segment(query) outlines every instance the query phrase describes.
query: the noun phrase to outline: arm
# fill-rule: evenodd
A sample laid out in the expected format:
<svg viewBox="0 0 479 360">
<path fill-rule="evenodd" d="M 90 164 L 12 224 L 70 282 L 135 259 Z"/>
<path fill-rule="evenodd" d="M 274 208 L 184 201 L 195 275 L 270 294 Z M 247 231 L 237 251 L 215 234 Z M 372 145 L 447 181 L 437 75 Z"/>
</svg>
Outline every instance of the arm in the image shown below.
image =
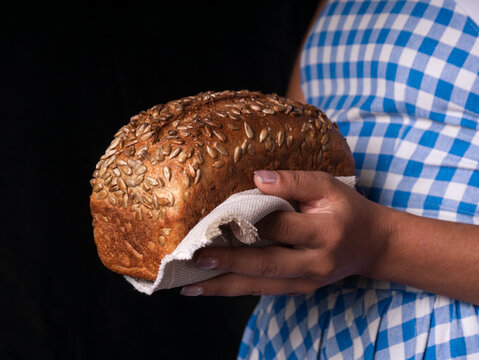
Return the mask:
<svg viewBox="0 0 479 360">
<path fill-rule="evenodd" d="M 261 235 L 293 246 L 288 248 L 274 246 L 263 249 L 207 249 L 200 252 L 197 261 L 199 267 L 209 269 L 217 268 L 228 270 L 228 274 L 182 289 L 183 295 L 228 295 L 298 293 L 308 292 L 354 274 L 364 275 L 376 279 L 392 281 L 479 305 L 479 226 L 429 219 L 397 211 L 372 202 L 324 173 L 292 172 L 279 171 L 272 174 L 260 171 L 255 178 L 255 185 L 265 193 L 299 201 L 301 214 L 281 213 L 273 214 L 257 225 Z M 299 58 L 298 54 L 291 76 L 287 96 L 305 102 L 300 85 Z M 322 1 L 307 32 L 326 3 Z"/>
<path fill-rule="evenodd" d="M 230 273 L 182 289 L 183 295 L 226 295 L 295 294 L 309 292 L 354 274 L 401 283 L 475 304 L 479 304 L 479 226 L 429 219 L 397 211 L 370 201 L 329 175 L 321 172 L 258 171 L 255 177 L 255 185 L 265 193 L 299 201 L 301 213 L 274 213 L 258 224 L 261 236 L 291 245 L 289 248 L 273 246 L 263 249 L 206 249 L 200 252 L 197 262 L 198 267 L 209 269 L 216 268 L 226 270 Z"/>
</svg>

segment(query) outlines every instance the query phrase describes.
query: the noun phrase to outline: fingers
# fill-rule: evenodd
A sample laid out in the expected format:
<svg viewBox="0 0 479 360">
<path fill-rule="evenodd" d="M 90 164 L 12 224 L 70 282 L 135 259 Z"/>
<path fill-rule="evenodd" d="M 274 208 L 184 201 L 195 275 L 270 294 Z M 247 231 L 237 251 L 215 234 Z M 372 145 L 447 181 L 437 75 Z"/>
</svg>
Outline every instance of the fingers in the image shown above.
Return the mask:
<svg viewBox="0 0 479 360">
<path fill-rule="evenodd" d="M 277 196 L 289 200 L 294 200 L 305 203 L 312 200 L 316 200 L 334 192 L 339 182 L 335 180 L 332 176 L 324 172 L 316 171 L 276 171 L 260 170 L 255 172 L 254 181 L 256 186 L 265 194 Z"/>
<path fill-rule="evenodd" d="M 207 296 L 224 296 L 261 295 L 271 295 L 284 294 L 297 295 L 313 291 L 320 285 L 315 281 L 308 279 L 270 279 L 258 277 L 245 276 L 240 274 L 228 273 L 206 281 L 200 282 L 196 284 L 184 287 L 181 291 L 181 295 L 192 296 L 202 295 Z"/>
<path fill-rule="evenodd" d="M 261 220 L 255 225 L 258 229 L 260 237 L 263 238 L 276 241 L 287 244 L 294 245 L 312 247 L 316 247 L 320 244 L 315 244 L 319 241 L 320 229 L 321 227 L 317 224 L 322 220 L 307 214 L 303 214 L 292 212 L 274 212 Z"/>
<path fill-rule="evenodd" d="M 313 254 L 306 250 L 300 249 L 296 249 L 274 246 L 270 246 L 262 249 L 248 248 L 214 248 L 202 250 L 199 254 L 196 264 L 198 267 L 206 270 L 217 269 L 239 274 L 257 277 L 274 278 L 288 278 L 305 277 L 309 276 L 308 264 L 314 264 Z"/>
</svg>

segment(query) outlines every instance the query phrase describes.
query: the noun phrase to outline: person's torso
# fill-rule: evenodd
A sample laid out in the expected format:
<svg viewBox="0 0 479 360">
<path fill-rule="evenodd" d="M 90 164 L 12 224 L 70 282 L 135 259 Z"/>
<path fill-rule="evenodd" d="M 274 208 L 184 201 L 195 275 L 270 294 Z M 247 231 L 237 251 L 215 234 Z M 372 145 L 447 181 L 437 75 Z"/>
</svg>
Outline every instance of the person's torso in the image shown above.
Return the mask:
<svg viewBox="0 0 479 360">
<path fill-rule="evenodd" d="M 308 37 L 301 58 L 302 87 L 306 100 L 324 110 L 339 126 L 341 131 L 346 137 L 355 157 L 359 190 L 371 199 L 385 205 L 425 216 L 463 222 L 479 223 L 479 56 L 478 27 L 454 1 L 339 1 L 328 2 Z"/>
</svg>

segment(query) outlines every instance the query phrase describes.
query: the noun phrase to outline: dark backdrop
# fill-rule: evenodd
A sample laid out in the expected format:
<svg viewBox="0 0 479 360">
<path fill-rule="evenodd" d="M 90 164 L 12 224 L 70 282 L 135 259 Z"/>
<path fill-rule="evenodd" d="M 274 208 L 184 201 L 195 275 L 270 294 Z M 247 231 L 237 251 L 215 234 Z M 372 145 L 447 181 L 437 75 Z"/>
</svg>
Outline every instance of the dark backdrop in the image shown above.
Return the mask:
<svg viewBox="0 0 479 360">
<path fill-rule="evenodd" d="M 90 179 L 96 162 L 110 142 L 114 133 L 134 114 L 155 104 L 207 90 L 246 89 L 285 94 L 290 71 L 301 39 L 316 6 L 316 1 L 225 2 L 218 4 L 199 2 L 195 4 L 156 1 L 149 3 L 132 2 L 128 5 L 71 5 L 21 4 L 1 10 L 0 88 L 2 216 L 0 258 L 0 359 L 129 359 L 150 356 L 160 359 L 178 358 L 233 359 L 237 351 L 244 326 L 258 298 L 188 298 L 180 296 L 178 289 L 159 292 L 150 297 L 136 292 L 122 277 L 107 270 L 99 261 L 93 241 L 89 209 Z"/>
</svg>

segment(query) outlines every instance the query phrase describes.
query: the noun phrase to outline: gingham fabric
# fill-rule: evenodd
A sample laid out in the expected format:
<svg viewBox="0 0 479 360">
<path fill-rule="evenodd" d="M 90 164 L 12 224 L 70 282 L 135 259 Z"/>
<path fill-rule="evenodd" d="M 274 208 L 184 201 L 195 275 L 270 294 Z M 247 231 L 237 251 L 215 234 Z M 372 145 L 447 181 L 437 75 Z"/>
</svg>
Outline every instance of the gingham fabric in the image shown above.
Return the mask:
<svg viewBox="0 0 479 360">
<path fill-rule="evenodd" d="M 335 1 L 327 3 L 307 40 L 301 56 L 302 87 L 307 101 L 324 110 L 332 120 L 337 121 L 354 154 L 359 179 L 358 190 L 372 200 L 391 207 L 423 216 L 460 222 L 479 224 L 479 28 L 453 0 L 407 1 Z M 352 277 L 309 294 L 298 296 L 262 296 L 245 330 L 239 352 L 238 359 L 371 359 L 443 359 L 458 358 L 479 359 L 479 307 L 405 286 L 358 277 Z"/>
</svg>

